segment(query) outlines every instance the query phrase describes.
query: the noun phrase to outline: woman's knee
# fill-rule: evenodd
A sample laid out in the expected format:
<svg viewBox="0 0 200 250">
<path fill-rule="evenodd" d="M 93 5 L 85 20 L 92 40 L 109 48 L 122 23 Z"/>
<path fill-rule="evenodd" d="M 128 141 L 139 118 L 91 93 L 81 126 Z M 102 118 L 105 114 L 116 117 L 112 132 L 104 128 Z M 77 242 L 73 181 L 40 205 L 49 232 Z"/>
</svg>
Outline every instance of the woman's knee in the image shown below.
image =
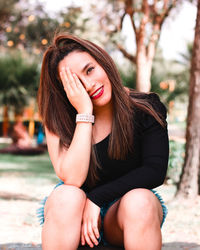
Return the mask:
<svg viewBox="0 0 200 250">
<path fill-rule="evenodd" d="M 138 221 L 141 223 L 151 223 L 157 219 L 159 220 L 159 207 L 160 205 L 158 200 L 156 196 L 151 191 L 146 189 L 139 188 L 130 191 L 123 196 L 120 202 L 119 211 L 118 211 L 120 218 L 123 218 L 123 220 L 131 222 Z"/>
<path fill-rule="evenodd" d="M 46 218 L 47 214 L 51 214 L 55 219 L 57 215 L 61 216 L 65 214 L 65 217 L 67 217 L 67 214 L 72 216 L 73 214 L 76 215 L 77 213 L 80 214 L 84 207 L 86 199 L 86 196 L 83 190 L 74 186 L 67 185 L 63 184 L 55 189 L 48 198 L 44 209 L 45 209 L 44 214 Z"/>
</svg>

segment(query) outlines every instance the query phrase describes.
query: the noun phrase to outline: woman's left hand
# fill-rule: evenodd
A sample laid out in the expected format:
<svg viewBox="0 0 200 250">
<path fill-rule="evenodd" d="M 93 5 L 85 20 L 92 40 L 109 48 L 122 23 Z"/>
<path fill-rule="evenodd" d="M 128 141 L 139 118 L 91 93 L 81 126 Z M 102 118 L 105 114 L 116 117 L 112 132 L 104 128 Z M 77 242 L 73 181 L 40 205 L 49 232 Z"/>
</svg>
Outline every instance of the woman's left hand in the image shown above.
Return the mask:
<svg viewBox="0 0 200 250">
<path fill-rule="evenodd" d="M 84 210 L 83 215 L 82 221 L 81 240 L 81 244 L 84 245 L 87 243 L 90 247 L 93 247 L 94 245 L 98 245 L 98 239 L 100 236 L 98 226 L 99 221 L 100 217 L 100 207 L 98 206 L 90 200 L 88 198 L 86 201 Z"/>
</svg>

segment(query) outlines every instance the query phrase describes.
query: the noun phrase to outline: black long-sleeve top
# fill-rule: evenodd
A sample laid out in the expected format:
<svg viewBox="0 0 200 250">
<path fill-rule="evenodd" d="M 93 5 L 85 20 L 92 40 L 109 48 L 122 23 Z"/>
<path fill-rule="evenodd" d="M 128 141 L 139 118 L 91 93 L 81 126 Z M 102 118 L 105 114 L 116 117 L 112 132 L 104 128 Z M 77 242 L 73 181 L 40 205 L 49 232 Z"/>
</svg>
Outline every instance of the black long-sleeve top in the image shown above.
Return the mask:
<svg viewBox="0 0 200 250">
<path fill-rule="evenodd" d="M 134 142 L 133 153 L 129 154 L 125 160 L 118 160 L 110 159 L 107 152 L 108 150 L 109 135 L 99 143 L 95 144 L 98 158 L 102 167 L 99 171 L 100 182 L 99 180 L 93 189 L 84 188 L 87 193 L 87 197 L 97 205 L 100 207 L 122 196 L 129 191 L 136 188 L 141 188 L 152 189 L 163 184 L 166 174 L 168 162 L 169 149 L 169 145 L 167 127 L 162 127 L 154 117 L 141 110 L 136 109 L 134 115 Z M 156 99 L 156 104 L 155 108 L 166 120 L 166 109 L 159 99 Z M 153 97 L 153 99 L 158 97 Z"/>
</svg>

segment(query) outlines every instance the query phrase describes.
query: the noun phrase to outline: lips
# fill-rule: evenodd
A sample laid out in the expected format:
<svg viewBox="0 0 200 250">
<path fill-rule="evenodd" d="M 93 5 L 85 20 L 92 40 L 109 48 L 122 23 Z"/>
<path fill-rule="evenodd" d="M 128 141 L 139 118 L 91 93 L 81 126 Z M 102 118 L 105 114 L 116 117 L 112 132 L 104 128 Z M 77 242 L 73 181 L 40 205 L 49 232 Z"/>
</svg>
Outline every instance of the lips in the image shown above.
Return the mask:
<svg viewBox="0 0 200 250">
<path fill-rule="evenodd" d="M 99 88 L 95 91 L 95 92 L 90 95 L 90 96 L 92 99 L 96 99 L 100 97 L 103 93 L 104 91 L 104 87 L 103 86 Z"/>
</svg>

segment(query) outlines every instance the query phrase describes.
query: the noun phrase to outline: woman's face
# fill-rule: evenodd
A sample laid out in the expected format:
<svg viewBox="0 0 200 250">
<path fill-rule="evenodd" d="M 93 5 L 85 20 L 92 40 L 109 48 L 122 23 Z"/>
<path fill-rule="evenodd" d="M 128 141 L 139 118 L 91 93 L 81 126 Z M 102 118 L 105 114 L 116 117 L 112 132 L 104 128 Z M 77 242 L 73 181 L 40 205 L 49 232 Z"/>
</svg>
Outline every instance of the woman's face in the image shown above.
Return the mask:
<svg viewBox="0 0 200 250">
<path fill-rule="evenodd" d="M 71 71 L 71 72 L 76 74 L 86 90 L 90 97 L 92 101 L 94 109 L 100 109 L 98 108 L 108 106 L 109 108 L 111 104 L 112 90 L 111 84 L 105 71 L 104 70 L 89 53 L 80 51 L 74 51 L 65 56 L 63 60 L 61 60 L 58 66 L 59 73 L 62 67 L 69 67 Z"/>
</svg>

